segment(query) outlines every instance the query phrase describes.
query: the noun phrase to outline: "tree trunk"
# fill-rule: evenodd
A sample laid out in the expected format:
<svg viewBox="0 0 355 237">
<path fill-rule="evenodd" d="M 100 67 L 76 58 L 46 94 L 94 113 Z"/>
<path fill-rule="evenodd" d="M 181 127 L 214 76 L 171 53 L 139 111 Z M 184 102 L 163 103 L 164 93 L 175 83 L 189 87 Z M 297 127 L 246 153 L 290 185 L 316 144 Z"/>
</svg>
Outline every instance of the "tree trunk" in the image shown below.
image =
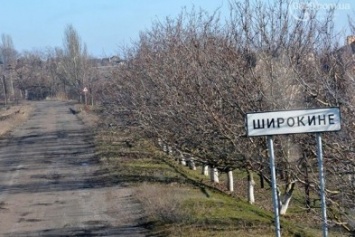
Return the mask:
<svg viewBox="0 0 355 237">
<path fill-rule="evenodd" d="M 280 215 L 285 215 L 289 206 L 290 200 L 291 202 L 292 195 L 288 196 L 290 195 L 285 195 L 285 196 L 282 202 L 281 201 Z"/>
<path fill-rule="evenodd" d="M 233 175 L 233 171 L 231 170 L 229 170 L 227 174 L 228 180 L 228 190 L 231 192 L 235 191 L 234 190 L 234 184 Z"/>
<path fill-rule="evenodd" d="M 303 157 L 304 161 L 303 162 L 303 166 L 305 170 L 305 186 L 304 184 L 305 192 L 305 200 L 307 211 L 308 212 L 310 212 L 310 203 L 311 205 L 310 196 L 310 186 L 308 170 L 307 162 L 307 158 L 305 152 Z"/>
<path fill-rule="evenodd" d="M 281 169 L 280 167 L 279 172 L 280 180 L 285 180 L 286 177 L 285 172 L 285 167 L 283 163 L 280 164 Z"/>
<path fill-rule="evenodd" d="M 2 78 L 3 84 L 4 93 L 5 101 L 5 105 L 9 104 L 8 103 L 8 97 L 7 88 L 5 75 L 4 74 Z"/>
<path fill-rule="evenodd" d="M 201 174 L 207 177 L 209 176 L 209 166 L 207 164 L 203 163 L 202 166 L 202 170 Z"/>
<path fill-rule="evenodd" d="M 280 216 L 281 215 L 285 215 L 289 206 L 289 204 L 291 200 L 294 189 L 296 183 L 294 182 L 293 182 L 289 184 L 288 183 L 285 193 L 281 199 L 280 194 L 278 198 L 279 198 L 280 207 L 279 205 Z"/>
<path fill-rule="evenodd" d="M 163 142 L 161 138 L 158 138 L 158 143 L 159 147 L 163 148 Z"/>
<path fill-rule="evenodd" d="M 181 154 L 180 160 L 180 164 L 184 166 L 186 166 L 186 162 L 185 158 L 183 154 Z"/>
<path fill-rule="evenodd" d="M 264 189 L 265 185 L 264 181 L 263 170 L 262 172 L 263 168 L 263 164 L 262 159 L 261 151 L 259 148 L 259 159 L 261 166 L 259 173 L 260 184 L 260 188 L 263 189 Z"/>
<path fill-rule="evenodd" d="M 189 160 L 188 165 L 189 163 L 189 168 L 192 170 L 196 170 L 196 166 L 194 160 L 194 159 L 192 156 Z"/>
<path fill-rule="evenodd" d="M 213 167 L 211 167 L 210 170 L 210 175 L 211 181 L 215 183 L 219 183 L 218 171 L 217 168 Z"/>
<path fill-rule="evenodd" d="M 168 150 L 167 151 L 168 155 L 173 155 L 173 148 L 170 146 L 167 147 Z"/>
<path fill-rule="evenodd" d="M 255 203 L 255 199 L 254 190 L 255 182 L 253 177 L 253 173 L 249 170 L 247 171 L 248 173 L 248 200 L 250 204 L 254 204 Z"/>
<path fill-rule="evenodd" d="M 69 93 L 68 93 L 66 84 L 63 85 L 64 93 L 65 98 L 63 98 L 64 100 L 69 99 Z"/>
<path fill-rule="evenodd" d="M 168 149 L 166 144 L 164 143 L 162 148 L 163 152 L 167 154 L 168 153 Z"/>
<path fill-rule="evenodd" d="M 263 189 L 264 189 L 265 185 L 264 182 L 264 178 L 263 173 L 261 170 L 259 173 L 260 184 L 260 188 Z"/>
<path fill-rule="evenodd" d="M 14 87 L 13 78 L 12 72 L 11 70 L 13 69 L 10 69 L 9 76 L 9 88 L 8 92 L 9 96 L 8 100 L 10 101 L 14 100 L 15 95 L 15 91 Z"/>
</svg>

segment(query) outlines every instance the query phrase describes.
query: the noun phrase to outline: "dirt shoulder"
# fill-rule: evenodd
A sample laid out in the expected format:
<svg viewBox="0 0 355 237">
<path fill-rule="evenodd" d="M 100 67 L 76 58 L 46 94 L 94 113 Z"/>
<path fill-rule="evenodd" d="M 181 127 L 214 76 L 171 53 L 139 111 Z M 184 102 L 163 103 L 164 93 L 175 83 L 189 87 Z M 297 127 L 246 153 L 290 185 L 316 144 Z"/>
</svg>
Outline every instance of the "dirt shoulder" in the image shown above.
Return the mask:
<svg viewBox="0 0 355 237">
<path fill-rule="evenodd" d="M 74 104 L 71 108 L 78 118 L 80 120 L 87 126 L 91 128 L 93 128 L 97 126 L 100 121 L 100 119 L 98 115 L 93 111 L 91 110 L 94 109 L 90 106 L 86 106 L 82 104 Z"/>
<path fill-rule="evenodd" d="M 0 136 L 2 136 L 10 131 L 14 128 L 20 125 L 27 120 L 33 110 L 33 104 L 29 102 L 23 102 L 22 104 L 8 107 L 0 110 Z"/>
</svg>

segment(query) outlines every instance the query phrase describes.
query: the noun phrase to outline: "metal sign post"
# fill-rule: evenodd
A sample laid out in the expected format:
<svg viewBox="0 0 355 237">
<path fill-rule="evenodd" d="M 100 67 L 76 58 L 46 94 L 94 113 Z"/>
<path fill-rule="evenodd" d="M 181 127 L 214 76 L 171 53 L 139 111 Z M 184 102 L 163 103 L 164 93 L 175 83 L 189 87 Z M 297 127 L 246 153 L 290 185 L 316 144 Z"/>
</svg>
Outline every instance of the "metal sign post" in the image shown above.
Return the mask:
<svg viewBox="0 0 355 237">
<path fill-rule="evenodd" d="M 272 136 L 267 136 L 268 146 L 269 153 L 270 159 L 270 166 L 272 182 L 272 193 L 273 203 L 274 213 L 275 225 L 276 237 L 281 237 L 280 221 L 279 212 L 279 204 L 277 191 L 276 176 L 275 161 L 273 145 L 273 141 Z"/>
<path fill-rule="evenodd" d="M 325 180 L 323 164 L 323 159 L 322 142 L 320 132 L 340 131 L 341 127 L 341 123 L 340 110 L 337 106 L 333 108 L 307 109 L 303 110 L 274 111 L 270 112 L 264 112 L 248 113 L 246 117 L 246 124 L 247 136 L 251 137 L 256 136 L 267 136 L 270 160 L 270 164 L 272 183 L 273 201 L 275 218 L 276 236 L 281 237 L 280 230 L 279 212 L 280 204 L 277 191 L 274 153 L 272 135 L 308 133 L 316 133 L 318 166 L 319 170 L 320 188 L 321 203 L 322 207 L 323 237 L 328 237 L 328 231 L 325 194 Z"/>
<path fill-rule="evenodd" d="M 320 133 L 316 133 L 317 149 L 318 167 L 319 171 L 320 189 L 321 207 L 322 211 L 323 233 L 323 237 L 327 237 L 328 235 L 328 230 L 327 219 L 326 208 L 325 189 L 325 180 L 323 164 L 323 158 L 322 141 Z"/>
</svg>

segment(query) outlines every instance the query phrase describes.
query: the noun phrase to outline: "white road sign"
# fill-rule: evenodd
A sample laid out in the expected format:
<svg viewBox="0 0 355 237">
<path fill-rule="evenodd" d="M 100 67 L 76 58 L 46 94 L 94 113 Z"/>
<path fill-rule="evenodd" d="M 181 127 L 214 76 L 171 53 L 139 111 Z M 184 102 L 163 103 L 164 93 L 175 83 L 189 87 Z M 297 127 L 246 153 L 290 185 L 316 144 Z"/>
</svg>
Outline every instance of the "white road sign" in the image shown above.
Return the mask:
<svg viewBox="0 0 355 237">
<path fill-rule="evenodd" d="M 84 87 L 83 92 L 85 93 L 89 92 L 88 91 L 87 87 Z"/>
<path fill-rule="evenodd" d="M 323 108 L 321 109 L 291 110 L 285 111 L 264 112 L 252 113 L 248 113 L 246 119 L 247 136 L 259 136 L 283 134 L 308 133 L 314 132 L 337 131 L 341 129 L 340 121 L 341 121 L 339 108 Z"/>
</svg>

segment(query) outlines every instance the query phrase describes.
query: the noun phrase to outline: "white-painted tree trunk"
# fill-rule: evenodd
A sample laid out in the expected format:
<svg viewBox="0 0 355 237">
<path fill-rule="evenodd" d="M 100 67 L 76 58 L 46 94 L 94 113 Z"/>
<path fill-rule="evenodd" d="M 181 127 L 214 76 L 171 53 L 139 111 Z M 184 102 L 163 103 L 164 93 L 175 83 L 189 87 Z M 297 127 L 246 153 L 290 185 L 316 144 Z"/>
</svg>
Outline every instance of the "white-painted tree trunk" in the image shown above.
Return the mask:
<svg viewBox="0 0 355 237">
<path fill-rule="evenodd" d="M 284 198 L 284 199 L 281 203 L 280 211 L 280 215 L 285 215 L 288 209 L 292 196 L 293 195 L 289 196 L 287 194 Z"/>
<path fill-rule="evenodd" d="M 184 166 L 186 166 L 186 162 L 185 157 L 182 156 L 180 159 L 180 164 Z"/>
<path fill-rule="evenodd" d="M 253 177 L 253 173 L 250 171 L 248 171 L 248 200 L 250 204 L 254 204 L 255 202 L 255 195 L 254 190 L 255 182 Z"/>
<path fill-rule="evenodd" d="M 189 168 L 192 170 L 196 170 L 196 166 L 194 160 L 194 159 L 192 156 L 189 160 L 188 165 L 189 163 Z"/>
<path fill-rule="evenodd" d="M 161 138 L 158 138 L 158 143 L 159 147 L 163 148 L 163 142 Z"/>
<path fill-rule="evenodd" d="M 173 155 L 173 148 L 170 146 L 167 147 L 168 150 L 167 151 L 168 155 Z"/>
<path fill-rule="evenodd" d="M 202 164 L 202 167 L 201 174 L 207 177 L 209 176 L 209 166 L 206 164 Z"/>
<path fill-rule="evenodd" d="M 185 157 L 183 153 L 180 153 L 180 159 L 177 160 L 179 161 L 180 165 L 186 166 L 186 161 Z"/>
<path fill-rule="evenodd" d="M 218 171 L 217 168 L 215 168 L 211 167 L 210 170 L 210 175 L 211 181 L 215 183 L 219 183 Z"/>
<path fill-rule="evenodd" d="M 164 153 L 167 153 L 168 149 L 166 144 L 164 142 L 162 149 Z"/>
<path fill-rule="evenodd" d="M 235 191 L 234 190 L 234 184 L 233 175 L 233 171 L 231 170 L 229 170 L 227 174 L 228 180 L 227 178 L 228 186 L 228 190 L 231 192 Z"/>
<path fill-rule="evenodd" d="M 293 183 L 288 184 L 284 195 L 281 198 L 280 192 L 278 192 L 279 208 L 280 215 L 285 215 L 288 209 L 290 202 L 292 198 L 292 196 L 294 189 L 296 183 L 295 182 L 291 182 Z"/>
</svg>

